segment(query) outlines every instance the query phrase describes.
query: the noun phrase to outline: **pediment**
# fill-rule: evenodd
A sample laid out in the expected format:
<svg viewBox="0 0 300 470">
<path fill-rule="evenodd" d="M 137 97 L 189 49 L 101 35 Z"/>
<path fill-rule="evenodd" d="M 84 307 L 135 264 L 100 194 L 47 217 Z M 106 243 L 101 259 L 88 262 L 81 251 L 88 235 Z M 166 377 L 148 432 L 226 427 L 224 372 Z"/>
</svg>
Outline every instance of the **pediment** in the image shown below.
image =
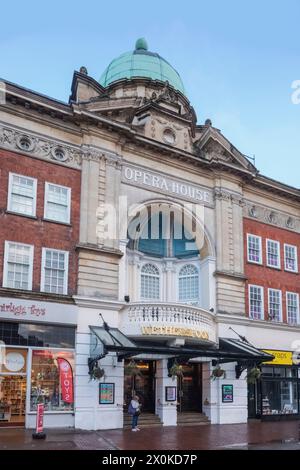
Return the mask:
<svg viewBox="0 0 300 470">
<path fill-rule="evenodd" d="M 220 131 L 212 127 L 208 127 L 201 137 L 193 144 L 198 155 L 211 162 L 226 164 L 239 168 L 252 171 L 256 173 L 257 171 L 254 165 L 250 162 L 248 158 L 244 155 L 226 139 Z"/>
</svg>

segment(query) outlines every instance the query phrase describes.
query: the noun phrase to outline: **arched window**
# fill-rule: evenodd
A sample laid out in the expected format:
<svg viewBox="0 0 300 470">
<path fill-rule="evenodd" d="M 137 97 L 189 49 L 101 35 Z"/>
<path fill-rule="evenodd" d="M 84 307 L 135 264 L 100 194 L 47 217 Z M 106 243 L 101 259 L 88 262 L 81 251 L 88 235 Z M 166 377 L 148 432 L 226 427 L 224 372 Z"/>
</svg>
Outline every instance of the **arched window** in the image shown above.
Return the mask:
<svg viewBox="0 0 300 470">
<path fill-rule="evenodd" d="M 157 267 L 153 264 L 147 263 L 142 267 L 141 274 L 141 298 L 148 300 L 160 300 L 160 280 L 159 271 Z"/>
<path fill-rule="evenodd" d="M 197 268 L 191 264 L 187 264 L 182 267 L 179 272 L 179 301 L 186 302 L 199 302 L 199 276 Z"/>
</svg>

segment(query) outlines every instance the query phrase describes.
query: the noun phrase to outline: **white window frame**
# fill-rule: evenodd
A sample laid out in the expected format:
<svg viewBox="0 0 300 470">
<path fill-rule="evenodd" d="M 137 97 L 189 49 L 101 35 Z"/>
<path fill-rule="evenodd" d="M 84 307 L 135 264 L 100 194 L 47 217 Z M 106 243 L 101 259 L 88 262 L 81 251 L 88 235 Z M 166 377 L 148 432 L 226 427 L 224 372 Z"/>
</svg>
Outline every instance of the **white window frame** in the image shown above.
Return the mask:
<svg viewBox="0 0 300 470">
<path fill-rule="evenodd" d="M 254 320 L 264 320 L 264 287 L 262 286 L 251 284 L 249 284 L 248 287 L 248 296 L 249 314 L 249 319 Z M 261 295 L 261 306 L 260 319 L 253 318 L 251 315 L 251 298 L 250 293 L 251 287 L 257 288 L 260 289 Z"/>
<path fill-rule="evenodd" d="M 23 175 L 15 173 L 9 172 L 8 194 L 7 206 L 7 210 L 16 214 L 19 214 L 25 217 L 36 217 L 36 213 L 37 191 L 37 179 L 26 175 Z M 27 214 L 20 211 L 17 211 L 12 208 L 12 194 L 13 178 L 14 176 L 24 178 L 26 178 L 33 181 L 33 210 L 32 214 Z"/>
<path fill-rule="evenodd" d="M 286 244 L 285 242 L 284 247 L 284 270 L 289 272 L 298 273 L 298 252 L 297 247 L 296 245 Z M 290 247 L 288 248 L 294 248 L 295 250 L 295 270 L 291 269 L 289 269 L 286 265 L 286 248 Z"/>
<path fill-rule="evenodd" d="M 192 305 L 199 305 L 200 299 L 200 285 L 199 280 L 200 282 L 200 276 L 198 267 L 194 264 L 190 262 L 185 262 L 185 263 L 179 266 L 177 278 L 177 286 L 178 284 L 177 291 L 178 289 L 177 300 L 180 304 L 181 303 Z M 194 277 L 197 277 L 197 281 L 198 295 L 197 299 L 193 299 L 185 300 L 180 299 L 180 279 L 184 277 L 188 277 L 190 278 Z M 196 270 L 196 274 L 192 276 L 180 276 L 180 273 L 182 269 L 186 267 L 187 266 L 191 266 Z"/>
<path fill-rule="evenodd" d="M 45 293 L 45 270 L 46 254 L 46 250 L 53 251 L 51 252 L 63 253 L 65 257 L 65 274 L 63 290 L 63 294 L 54 294 L 57 295 L 67 295 L 68 293 L 68 284 L 69 262 L 69 251 L 59 250 L 47 247 L 43 247 L 42 250 L 41 272 L 41 291 Z"/>
<path fill-rule="evenodd" d="M 266 239 L 266 265 L 271 268 L 277 269 L 281 269 L 281 264 L 280 247 L 280 242 L 276 240 L 270 239 Z M 274 266 L 274 265 L 269 264 L 268 259 L 268 242 L 271 242 L 276 244 L 277 245 L 278 253 L 278 265 Z"/>
<path fill-rule="evenodd" d="M 299 293 L 295 292 L 287 291 L 286 294 L 286 320 L 288 324 L 294 325 L 294 323 L 290 323 L 288 317 L 288 294 L 291 294 L 296 296 L 297 300 L 297 316 L 296 325 L 298 325 L 300 324 L 300 320 L 299 303 Z"/>
<path fill-rule="evenodd" d="M 69 224 L 70 224 L 71 209 L 71 188 L 54 183 L 50 182 L 45 182 L 44 201 L 44 219 L 64 224 L 64 223 Z M 67 221 L 61 221 L 47 216 L 47 205 L 48 199 L 49 185 L 55 186 L 59 188 L 67 189 L 67 195 L 68 213 L 67 211 L 68 216 Z"/>
<path fill-rule="evenodd" d="M 248 233 L 247 234 L 247 260 L 250 264 L 251 263 L 259 265 L 262 265 L 262 237 L 254 234 Z M 253 237 L 259 239 L 259 249 L 260 251 L 259 256 L 259 261 L 256 261 L 249 259 L 249 237 Z"/>
<path fill-rule="evenodd" d="M 29 270 L 29 275 L 28 273 L 29 280 L 28 285 L 28 289 L 19 289 L 20 290 L 28 290 L 28 291 L 32 290 L 33 276 L 33 268 L 34 250 L 34 246 L 28 244 L 11 241 L 5 241 L 4 250 L 4 255 L 3 276 L 3 287 L 10 288 L 12 287 L 8 287 L 8 260 L 9 248 L 9 244 L 13 244 L 18 245 L 30 247 Z M 18 289 L 18 288 L 14 287 L 13 289 Z"/>
<path fill-rule="evenodd" d="M 162 273 L 160 267 L 154 262 L 150 260 L 145 262 L 141 265 L 140 271 L 139 282 L 139 297 L 142 302 L 150 302 L 148 303 L 161 301 L 162 295 L 162 283 L 163 285 Z M 144 267 L 145 266 L 149 264 L 152 265 L 158 270 L 159 274 L 158 273 L 159 285 L 159 299 L 149 299 L 142 297 L 142 277 L 143 273 L 142 271 Z"/>
<path fill-rule="evenodd" d="M 275 291 L 280 293 L 280 320 L 272 319 L 270 321 L 278 323 L 283 321 L 282 314 L 282 291 L 279 289 L 272 288 L 268 288 L 268 317 L 269 319 L 270 311 L 270 293 L 271 291 Z"/>
</svg>

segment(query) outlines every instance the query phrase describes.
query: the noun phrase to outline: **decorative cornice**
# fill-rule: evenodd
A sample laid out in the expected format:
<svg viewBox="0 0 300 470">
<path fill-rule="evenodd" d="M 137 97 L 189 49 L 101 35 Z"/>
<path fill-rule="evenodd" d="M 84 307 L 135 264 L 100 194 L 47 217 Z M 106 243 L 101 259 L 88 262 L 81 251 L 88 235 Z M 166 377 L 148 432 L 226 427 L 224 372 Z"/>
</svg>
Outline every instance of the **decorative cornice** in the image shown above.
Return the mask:
<svg viewBox="0 0 300 470">
<path fill-rule="evenodd" d="M 245 201 L 244 210 L 243 216 L 260 222 L 269 224 L 281 228 L 299 233 L 300 233 L 300 218 L 288 214 L 281 211 L 275 210 L 269 207 L 256 204 L 250 201 Z"/>
<path fill-rule="evenodd" d="M 7 297 L 19 299 L 48 302 L 57 303 L 61 303 L 74 304 L 73 298 L 68 295 L 60 295 L 43 292 L 38 292 L 18 289 L 4 288 L 0 288 L 0 297 Z"/>
<path fill-rule="evenodd" d="M 280 322 L 275 322 L 264 320 L 251 320 L 248 316 L 244 315 L 234 315 L 229 313 L 225 313 L 217 312 L 215 319 L 217 323 L 233 324 L 246 326 L 249 327 L 254 327 L 261 328 L 269 330 L 273 329 L 278 330 L 289 332 L 295 332 L 299 334 L 300 326 L 290 325 L 286 323 Z"/>
<path fill-rule="evenodd" d="M 103 246 L 94 245 L 86 244 L 77 244 L 76 247 L 77 250 L 88 251 L 99 252 L 97 253 L 107 254 L 121 258 L 124 254 L 121 250 L 116 249 Z"/>
<path fill-rule="evenodd" d="M 242 196 L 242 195 L 220 188 L 215 188 L 214 191 L 214 196 L 215 200 L 224 200 L 242 206 L 244 205 L 244 200 Z"/>
<path fill-rule="evenodd" d="M 97 309 L 101 308 L 109 310 L 115 310 L 119 311 L 120 310 L 124 307 L 125 303 L 123 302 L 105 299 L 94 297 L 85 297 L 77 295 L 76 294 L 73 298 L 75 302 L 75 304 L 79 307 L 91 308 L 95 308 Z"/>
<path fill-rule="evenodd" d="M 214 276 L 219 276 L 232 278 L 244 281 L 248 279 L 245 275 L 244 273 L 235 272 L 231 271 L 223 271 L 217 270 L 214 272 Z"/>
</svg>

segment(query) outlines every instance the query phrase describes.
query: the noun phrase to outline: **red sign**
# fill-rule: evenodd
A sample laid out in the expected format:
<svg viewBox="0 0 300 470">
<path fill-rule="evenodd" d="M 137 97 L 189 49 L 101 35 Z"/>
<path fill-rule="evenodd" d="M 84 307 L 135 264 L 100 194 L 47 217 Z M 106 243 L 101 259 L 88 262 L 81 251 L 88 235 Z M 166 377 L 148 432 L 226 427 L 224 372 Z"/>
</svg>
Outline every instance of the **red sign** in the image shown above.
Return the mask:
<svg viewBox="0 0 300 470">
<path fill-rule="evenodd" d="M 37 406 L 37 410 L 36 427 L 36 434 L 41 433 L 43 432 L 43 428 L 44 410 L 44 404 L 38 404 Z"/>
<path fill-rule="evenodd" d="M 72 403 L 74 402 L 73 393 L 73 373 L 72 368 L 69 362 L 65 359 L 61 358 L 57 358 L 60 374 L 60 382 L 61 386 L 62 400 L 67 403 Z"/>
</svg>

